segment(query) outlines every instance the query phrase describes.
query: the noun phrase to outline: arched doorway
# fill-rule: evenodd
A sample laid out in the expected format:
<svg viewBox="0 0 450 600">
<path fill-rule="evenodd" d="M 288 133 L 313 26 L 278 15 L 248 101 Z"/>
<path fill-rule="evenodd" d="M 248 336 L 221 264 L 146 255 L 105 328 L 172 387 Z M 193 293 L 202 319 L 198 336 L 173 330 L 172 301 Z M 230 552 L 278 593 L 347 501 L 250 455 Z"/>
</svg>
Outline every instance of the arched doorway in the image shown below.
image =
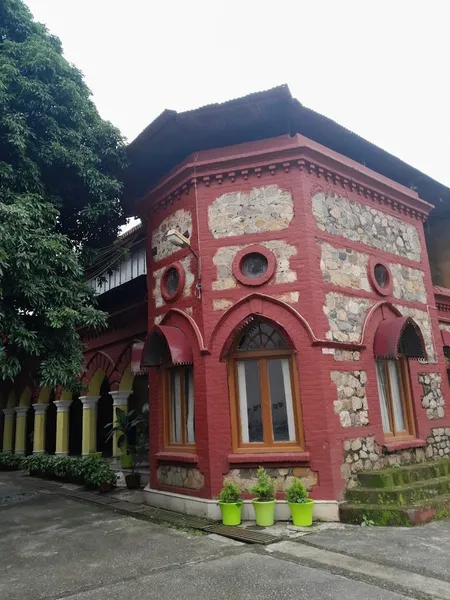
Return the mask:
<svg viewBox="0 0 450 600">
<path fill-rule="evenodd" d="M 26 414 L 26 418 L 25 451 L 26 455 L 29 455 L 33 453 L 33 447 L 34 425 L 34 420 L 35 414 L 33 408 L 29 407 Z"/>
<path fill-rule="evenodd" d="M 57 409 L 54 403 L 55 397 L 55 393 L 53 388 L 50 393 L 49 400 L 49 405 L 46 412 L 45 425 L 45 452 L 48 454 L 55 454 L 56 448 L 56 437 L 57 415 Z"/>
<path fill-rule="evenodd" d="M 71 403 L 69 409 L 69 455 L 81 456 L 82 452 L 82 412 L 83 410 L 82 403 L 78 397 L 75 397 Z"/>
<path fill-rule="evenodd" d="M 137 438 L 140 435 L 142 440 L 148 448 L 148 435 L 149 428 L 148 417 L 149 413 L 148 409 L 149 401 L 149 397 L 148 374 L 143 374 L 141 375 L 136 375 L 133 380 L 132 391 L 128 399 L 128 411 L 135 410 L 137 415 L 142 414 L 145 420 L 137 426 L 137 429 L 132 434 L 131 444 L 136 446 Z"/>
<path fill-rule="evenodd" d="M 105 429 L 105 426 L 113 422 L 113 401 L 112 397 L 109 393 L 109 381 L 105 376 L 100 387 L 100 397 L 97 404 L 97 451 L 102 453 L 104 457 L 111 457 L 112 453 L 113 443 L 112 438 L 106 441 L 107 433 Z"/>
</svg>

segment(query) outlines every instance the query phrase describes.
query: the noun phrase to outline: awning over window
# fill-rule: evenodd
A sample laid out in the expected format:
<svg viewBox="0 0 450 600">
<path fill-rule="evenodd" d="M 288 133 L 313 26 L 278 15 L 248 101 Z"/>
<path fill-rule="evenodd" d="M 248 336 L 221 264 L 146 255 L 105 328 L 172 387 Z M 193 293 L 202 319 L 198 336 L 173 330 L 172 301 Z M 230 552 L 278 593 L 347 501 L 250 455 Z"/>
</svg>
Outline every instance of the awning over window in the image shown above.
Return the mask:
<svg viewBox="0 0 450 600">
<path fill-rule="evenodd" d="M 148 369 L 144 367 L 141 367 L 141 362 L 144 345 L 141 341 L 140 343 L 136 343 L 132 345 L 131 352 L 131 372 L 135 375 L 139 375 L 147 373 Z"/>
<path fill-rule="evenodd" d="M 450 331 L 442 330 L 441 329 L 441 334 L 443 342 L 443 346 L 447 346 L 450 347 Z"/>
<path fill-rule="evenodd" d="M 192 348 L 184 333 L 179 328 L 171 326 L 155 326 L 153 330 L 147 334 L 143 350 L 141 364 L 142 367 L 152 367 L 164 364 L 182 365 L 185 364 L 193 364 L 193 353 Z"/>
<path fill-rule="evenodd" d="M 379 325 L 375 335 L 374 344 L 374 352 L 375 358 L 398 359 L 403 355 L 409 358 L 427 358 L 425 345 L 422 333 L 417 323 L 410 317 L 398 317 L 392 316 L 382 321 Z"/>
</svg>

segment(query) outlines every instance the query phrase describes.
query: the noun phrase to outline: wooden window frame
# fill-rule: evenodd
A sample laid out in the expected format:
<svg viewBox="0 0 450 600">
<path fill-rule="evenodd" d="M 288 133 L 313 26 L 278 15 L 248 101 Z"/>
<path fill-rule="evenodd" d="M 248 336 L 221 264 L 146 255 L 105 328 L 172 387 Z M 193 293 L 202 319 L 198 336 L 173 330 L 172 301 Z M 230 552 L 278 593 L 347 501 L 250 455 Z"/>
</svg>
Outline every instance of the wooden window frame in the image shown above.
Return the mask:
<svg viewBox="0 0 450 600">
<path fill-rule="evenodd" d="M 233 453 L 261 453 L 304 452 L 304 440 L 303 435 L 298 375 L 296 363 L 296 355 L 289 349 L 278 350 L 236 351 L 232 353 L 228 360 L 228 368 L 230 399 L 232 445 Z M 277 442 L 273 440 L 273 425 L 271 413 L 269 378 L 267 360 L 273 358 L 286 358 L 289 362 L 289 367 L 296 440 L 287 442 Z M 238 376 L 237 371 L 238 363 L 247 360 L 254 360 L 258 361 L 260 377 L 260 390 L 262 419 L 264 442 L 242 442 L 242 432 L 240 414 L 240 403 Z"/>
<path fill-rule="evenodd" d="M 402 357 L 397 361 L 393 361 L 399 363 L 400 371 L 400 389 L 401 399 L 405 423 L 407 429 L 397 433 L 395 430 L 395 425 L 390 376 L 388 364 L 392 361 L 388 359 L 377 359 L 377 362 L 383 363 L 384 374 L 386 385 L 386 389 L 388 408 L 388 415 L 390 427 L 390 432 L 383 431 L 384 437 L 387 442 L 403 441 L 415 439 L 416 435 L 415 430 L 413 406 L 408 361 L 406 357 Z M 379 391 L 379 402 L 381 402 Z"/>
<path fill-rule="evenodd" d="M 164 408 L 163 419 L 164 441 L 164 450 L 191 453 L 196 453 L 196 442 L 190 444 L 186 440 L 186 414 L 185 381 L 186 373 L 190 370 L 192 378 L 194 378 L 193 365 L 181 365 L 179 366 L 173 366 L 164 369 L 163 384 L 163 396 Z M 182 380 L 180 383 L 181 407 L 181 414 L 182 424 L 181 431 L 182 443 L 175 443 L 171 441 L 172 437 L 172 422 L 171 384 L 171 371 L 179 371 L 179 376 Z M 194 393 L 194 424 L 195 422 L 195 391 Z"/>
</svg>

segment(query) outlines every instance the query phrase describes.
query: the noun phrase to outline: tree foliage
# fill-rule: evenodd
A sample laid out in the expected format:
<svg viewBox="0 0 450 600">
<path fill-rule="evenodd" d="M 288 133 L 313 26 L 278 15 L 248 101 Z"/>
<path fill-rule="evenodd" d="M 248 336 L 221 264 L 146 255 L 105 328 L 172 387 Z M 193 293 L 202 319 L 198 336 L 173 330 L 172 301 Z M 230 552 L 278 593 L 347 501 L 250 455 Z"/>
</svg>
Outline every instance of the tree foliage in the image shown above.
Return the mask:
<svg viewBox="0 0 450 600">
<path fill-rule="evenodd" d="M 76 329 L 82 327 L 99 327 L 105 325 L 106 315 L 94 307 L 94 296 L 84 282 L 84 264 L 95 256 L 96 249 L 112 244 L 125 217 L 120 202 L 120 173 L 125 164 L 125 144 L 118 130 L 100 118 L 81 73 L 63 57 L 60 41 L 34 20 L 22 0 L 1 0 L 0 5 L 0 381 L 15 377 L 25 369 L 37 377 L 42 385 L 71 385 L 80 372 L 83 348 Z"/>
</svg>

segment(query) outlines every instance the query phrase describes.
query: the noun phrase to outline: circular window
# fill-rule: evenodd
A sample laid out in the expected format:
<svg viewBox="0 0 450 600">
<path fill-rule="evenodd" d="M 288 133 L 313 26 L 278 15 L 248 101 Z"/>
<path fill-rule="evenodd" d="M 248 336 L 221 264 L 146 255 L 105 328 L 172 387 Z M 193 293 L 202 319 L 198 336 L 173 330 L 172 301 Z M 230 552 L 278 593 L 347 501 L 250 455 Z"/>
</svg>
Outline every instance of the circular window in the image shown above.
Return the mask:
<svg viewBox="0 0 450 600">
<path fill-rule="evenodd" d="M 253 252 L 244 256 L 241 262 L 240 268 L 242 273 L 246 277 L 253 278 L 258 278 L 264 275 L 267 271 L 268 266 L 268 262 L 267 258 L 263 255 L 257 252 Z"/>
<path fill-rule="evenodd" d="M 184 288 L 185 280 L 185 273 L 184 269 L 180 263 L 173 263 L 163 273 L 161 281 L 161 294 L 166 302 L 173 302 L 179 298 Z"/>
<path fill-rule="evenodd" d="M 178 288 L 179 283 L 179 279 L 180 279 L 178 270 L 172 267 L 168 269 L 166 276 L 166 284 L 168 293 L 171 297 L 175 295 Z"/>
<path fill-rule="evenodd" d="M 374 268 L 374 276 L 377 283 L 381 288 L 386 288 L 389 282 L 389 274 L 387 269 L 383 264 L 379 263 L 377 263 Z"/>
<path fill-rule="evenodd" d="M 369 260 L 368 270 L 368 274 L 371 285 L 378 294 L 385 296 L 392 294 L 393 284 L 391 272 L 388 265 L 374 258 Z"/>
<path fill-rule="evenodd" d="M 232 268 L 234 277 L 242 284 L 252 286 L 258 286 L 267 282 L 272 276 L 275 270 L 276 262 L 275 257 L 272 252 L 263 246 L 252 246 L 244 249 L 237 253 L 233 261 Z"/>
</svg>

